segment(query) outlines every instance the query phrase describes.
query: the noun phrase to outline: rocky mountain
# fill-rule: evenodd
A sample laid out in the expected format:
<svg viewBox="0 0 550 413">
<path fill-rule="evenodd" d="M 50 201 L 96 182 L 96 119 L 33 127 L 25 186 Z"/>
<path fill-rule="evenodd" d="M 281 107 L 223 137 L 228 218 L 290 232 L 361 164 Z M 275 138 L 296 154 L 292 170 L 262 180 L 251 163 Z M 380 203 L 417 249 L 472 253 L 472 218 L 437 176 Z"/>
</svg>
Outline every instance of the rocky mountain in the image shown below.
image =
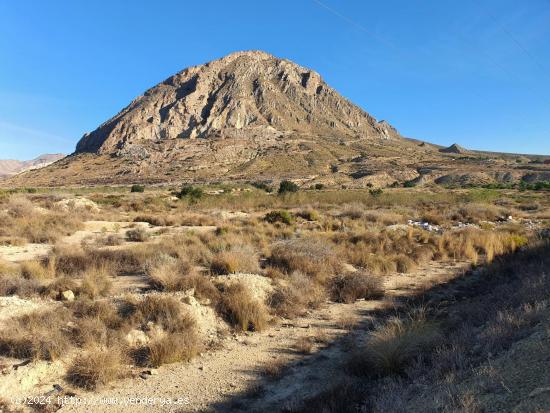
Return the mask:
<svg viewBox="0 0 550 413">
<path fill-rule="evenodd" d="M 85 135 L 77 145 L 76 152 L 123 153 L 141 144 L 178 139 L 246 138 L 252 135 L 283 133 L 333 134 L 344 136 L 360 136 L 366 139 L 390 139 L 399 136 L 387 122 L 379 122 L 361 109 L 342 97 L 322 80 L 319 74 L 289 61 L 277 58 L 264 52 L 253 51 L 235 53 L 210 63 L 186 69 L 147 91 L 118 114 L 91 133 Z"/>
<path fill-rule="evenodd" d="M 508 161 L 497 162 L 487 154 L 483 155 L 485 164 L 476 163 L 476 156 L 460 156 L 464 149 L 454 144 L 452 150 L 440 152 L 441 147 L 402 137 L 387 121 L 379 121 L 332 89 L 315 71 L 260 51 L 236 52 L 215 61 L 185 69 L 148 90 L 116 115 L 80 139 L 73 154 L 47 168 L 18 175 L 3 184 L 17 186 L 29 185 L 37 186 L 107 184 L 248 181 L 292 179 L 303 185 L 322 183 L 327 186 L 378 187 L 407 182 L 430 183 L 443 176 L 460 173 L 461 181 L 472 171 L 481 173 L 475 176 L 476 182 L 490 182 L 503 176 L 513 181 L 526 172 L 509 173 Z"/>
<path fill-rule="evenodd" d="M 0 160 L 0 178 L 4 178 L 8 176 L 14 175 L 24 171 L 30 170 L 37 169 L 47 166 L 61 159 L 66 156 L 63 154 L 44 154 L 32 160 L 23 161 L 15 160 Z"/>
</svg>

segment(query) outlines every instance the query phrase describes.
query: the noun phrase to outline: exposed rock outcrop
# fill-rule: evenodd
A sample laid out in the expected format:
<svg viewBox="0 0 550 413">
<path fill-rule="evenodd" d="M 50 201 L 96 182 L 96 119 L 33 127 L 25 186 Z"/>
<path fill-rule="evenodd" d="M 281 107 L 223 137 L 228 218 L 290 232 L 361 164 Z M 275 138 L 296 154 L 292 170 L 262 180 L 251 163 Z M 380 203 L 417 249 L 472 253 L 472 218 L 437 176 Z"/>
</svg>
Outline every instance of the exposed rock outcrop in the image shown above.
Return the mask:
<svg viewBox="0 0 550 413">
<path fill-rule="evenodd" d="M 378 122 L 368 114 L 341 96 L 324 82 L 318 73 L 289 61 L 258 51 L 234 53 L 216 61 L 186 69 L 147 91 L 114 117 L 92 132 L 84 135 L 77 146 L 76 152 L 93 152 L 136 156 L 143 159 L 148 156 L 144 148 L 132 152 L 130 147 L 151 142 L 175 139 L 235 137 L 246 137 L 267 132 L 299 132 L 311 134 L 332 134 L 340 136 L 359 136 L 372 139 L 391 139 L 399 136 L 396 130 L 385 121 Z"/>
</svg>

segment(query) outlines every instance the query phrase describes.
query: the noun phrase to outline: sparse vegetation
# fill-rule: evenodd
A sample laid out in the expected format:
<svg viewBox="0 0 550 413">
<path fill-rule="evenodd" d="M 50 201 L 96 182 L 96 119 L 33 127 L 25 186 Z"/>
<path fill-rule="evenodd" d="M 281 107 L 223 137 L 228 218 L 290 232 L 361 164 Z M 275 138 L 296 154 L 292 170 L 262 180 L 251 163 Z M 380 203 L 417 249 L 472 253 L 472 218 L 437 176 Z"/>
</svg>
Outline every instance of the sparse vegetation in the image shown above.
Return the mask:
<svg viewBox="0 0 550 413">
<path fill-rule="evenodd" d="M 228 327 L 238 339 L 268 329 L 273 324 L 305 328 L 287 348 L 299 358 L 330 343 L 334 336 L 302 322 L 298 318 L 334 317 L 330 325 L 340 335 L 370 334 L 368 340 L 343 339 L 351 360 L 346 371 L 353 388 L 356 382 L 380 383 L 385 380 L 398 388 L 419 365 L 441 378 L 454 368 L 452 350 L 463 345 L 448 338 L 455 327 L 434 310 L 435 301 L 420 301 L 428 306 L 422 312 L 401 310 L 393 292 L 384 298 L 385 288 L 407 289 L 410 279 L 419 287 L 415 294 L 429 294 L 423 289 L 435 264 L 442 270 L 471 263 L 485 280 L 511 273 L 512 269 L 500 265 L 511 256 L 529 270 L 528 260 L 521 261 L 536 239 L 546 235 L 548 201 L 540 193 L 516 191 L 497 198 L 489 188 L 424 194 L 417 189 L 392 188 L 373 196 L 366 190 L 304 190 L 278 197 L 268 194 L 263 186 L 237 188 L 221 184 L 204 190 L 198 199 L 186 193 L 187 202 L 177 202 L 168 190 L 152 187 L 145 193 L 111 189 L 86 195 L 101 207 L 100 215 L 89 210 L 60 210 L 56 203 L 66 198 L 42 192 L 0 195 L 0 220 L 9 220 L 0 237 L 0 246 L 15 247 L 23 233 L 11 224 L 18 220 L 42 220 L 42 216 L 75 219 L 74 229 L 38 236 L 53 245 L 41 245 L 40 253 L 12 263 L 0 260 L 0 294 L 16 301 L 30 297 L 40 310 L 7 318 L 0 331 L 0 355 L 22 359 L 63 360 L 68 366 L 66 380 L 74 386 L 94 391 L 138 368 L 155 368 L 164 364 L 188 361 L 203 350 L 213 351 L 224 342 Z M 500 315 L 487 322 L 476 336 L 483 354 L 501 352 L 530 329 L 545 308 L 537 297 L 523 306 L 500 306 Z M 328 312 L 344 304 L 353 308 L 376 306 L 383 309 L 366 319 L 353 312 Z M 460 315 L 479 327 L 480 304 L 470 308 L 451 298 L 450 305 L 461 305 Z M 369 406 L 394 405 L 374 389 Z M 516 292 L 498 287 L 492 297 L 513 297 Z M 286 364 L 273 362 L 274 375 L 286 374 Z M 450 406 L 468 402 L 470 396 L 456 394 Z M 326 397 L 336 407 L 339 402 L 336 392 Z M 408 219 L 438 226 L 429 230 Z M 76 228 L 85 228 L 84 235 L 68 236 Z M 112 357 L 107 357 L 105 349 L 114 349 Z M 544 282 L 539 282 L 541 294 L 545 292 Z M 365 304 L 356 300 L 378 300 Z M 456 289 L 466 295 L 470 289 Z M 491 268 L 488 278 L 483 268 Z M 23 242 L 37 239 L 25 236 Z"/>
</svg>

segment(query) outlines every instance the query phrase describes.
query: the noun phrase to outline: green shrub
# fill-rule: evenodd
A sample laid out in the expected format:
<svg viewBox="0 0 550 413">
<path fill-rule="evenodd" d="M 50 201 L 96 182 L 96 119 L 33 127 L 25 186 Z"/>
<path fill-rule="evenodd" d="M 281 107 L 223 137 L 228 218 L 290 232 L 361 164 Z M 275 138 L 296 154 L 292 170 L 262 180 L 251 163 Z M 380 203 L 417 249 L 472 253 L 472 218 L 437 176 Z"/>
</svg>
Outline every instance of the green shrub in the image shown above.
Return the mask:
<svg viewBox="0 0 550 413">
<path fill-rule="evenodd" d="M 258 182 L 253 182 L 251 185 L 258 189 L 263 190 L 268 193 L 269 193 L 273 192 L 273 188 L 266 183 L 257 181 Z"/>
<path fill-rule="evenodd" d="M 142 185 L 132 185 L 131 190 L 132 193 L 143 193 L 145 191 L 145 187 Z"/>
<path fill-rule="evenodd" d="M 280 210 L 276 211 L 272 211 L 267 214 L 266 214 L 264 218 L 266 222 L 273 223 L 280 222 L 288 225 L 293 223 L 294 219 L 291 214 L 287 211 L 283 210 Z"/>
<path fill-rule="evenodd" d="M 292 193 L 297 192 L 299 189 L 298 185 L 292 182 L 287 180 L 283 180 L 280 184 L 278 192 L 279 194 Z"/>
<path fill-rule="evenodd" d="M 176 195 L 179 199 L 189 198 L 191 201 L 195 201 L 203 197 L 204 193 L 202 189 L 202 188 L 189 185 L 184 185 L 181 189 Z"/>
<path fill-rule="evenodd" d="M 380 188 L 375 188 L 377 189 L 371 189 L 369 190 L 369 194 L 374 197 L 380 196 L 383 192 L 384 191 Z"/>
</svg>

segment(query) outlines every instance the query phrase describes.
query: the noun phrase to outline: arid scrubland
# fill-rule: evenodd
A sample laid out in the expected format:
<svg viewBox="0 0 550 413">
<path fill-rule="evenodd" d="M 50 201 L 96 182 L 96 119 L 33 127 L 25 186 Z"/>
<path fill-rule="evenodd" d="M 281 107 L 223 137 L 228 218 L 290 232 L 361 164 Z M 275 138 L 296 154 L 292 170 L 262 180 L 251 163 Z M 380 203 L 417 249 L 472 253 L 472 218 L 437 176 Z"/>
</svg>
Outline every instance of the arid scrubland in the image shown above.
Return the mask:
<svg viewBox="0 0 550 413">
<path fill-rule="evenodd" d="M 29 360 L 28 367 L 44 361 L 64 363 L 49 385 L 61 384 L 60 394 L 87 394 L 125 380 L 145 380 L 140 376 L 169 364 L 186 362 L 218 349 L 232 337 L 261 335 L 327 308 L 372 301 L 379 304 L 371 321 L 343 319 L 333 321 L 354 338 L 341 362 L 345 378 L 311 398 L 305 407 L 298 402 L 288 411 L 315 411 L 346 412 L 362 406 L 367 411 L 405 411 L 409 402 L 429 412 L 435 404 L 416 394 L 419 376 L 448 411 L 480 411 L 486 397 L 471 389 L 476 371 L 530 333 L 547 312 L 550 203 L 547 192 L 478 189 L 448 190 L 387 189 L 382 192 L 355 190 L 308 190 L 279 194 L 252 187 L 209 187 L 196 191 L 145 187 L 143 192 L 124 187 L 4 192 L 0 194 L 0 298 L 6 302 L 0 306 L 0 367 L 8 380 L 14 365 Z M 31 385 L 19 388 L 15 381 L 2 387 L 7 407 L 14 398 L 43 395 L 44 383 L 30 378 Z M 337 340 L 319 335 L 301 337 L 292 348 L 301 356 L 313 354 Z M 455 281 L 428 277 L 433 264 L 451 268 L 464 265 L 456 281 L 465 285 L 460 293 L 444 286 Z M 277 359 L 264 369 L 272 382 L 284 376 L 286 370 Z M 416 288 L 406 284 L 409 276 L 420 280 Z M 261 394 L 256 396 L 252 403 L 261 403 Z"/>
</svg>

